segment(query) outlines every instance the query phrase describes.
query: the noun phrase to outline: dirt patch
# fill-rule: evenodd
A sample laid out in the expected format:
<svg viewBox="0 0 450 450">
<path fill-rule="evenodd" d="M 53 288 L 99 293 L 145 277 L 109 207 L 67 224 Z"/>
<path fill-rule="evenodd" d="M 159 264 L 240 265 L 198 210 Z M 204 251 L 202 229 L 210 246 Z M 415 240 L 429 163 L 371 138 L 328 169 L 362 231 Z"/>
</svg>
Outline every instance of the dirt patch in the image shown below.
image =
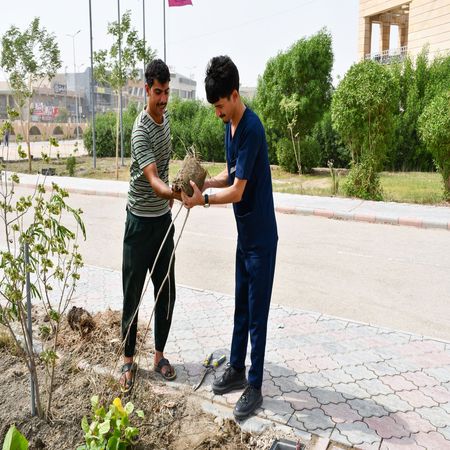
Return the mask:
<svg viewBox="0 0 450 450">
<path fill-rule="evenodd" d="M 63 320 L 60 336 L 61 353 L 57 365 L 51 420 L 44 421 L 30 415 L 29 377 L 24 363 L 14 353 L 9 344 L 0 345 L 0 364 L 3 369 L 0 373 L 0 445 L 10 425 L 15 424 L 31 443 L 30 450 L 43 449 L 54 450 L 73 449 L 84 443 L 80 422 L 84 415 L 90 417 L 90 397 L 99 393 L 104 404 L 109 405 L 118 393 L 116 376 L 102 375 L 100 371 L 80 370 L 80 362 L 84 361 L 84 367 L 91 367 L 100 364 L 109 372 L 111 361 L 120 349 L 120 312 L 109 311 L 92 315 L 93 329 L 83 334 L 76 328 L 72 329 L 66 319 Z M 131 394 L 123 401 L 130 401 L 145 413 L 145 419 L 135 419 L 140 431 L 140 442 L 136 449 L 165 449 L 169 450 L 196 449 L 201 450 L 224 449 L 228 450 L 259 449 L 269 449 L 274 436 L 269 432 L 256 436 L 241 430 L 235 422 L 216 418 L 202 411 L 195 397 L 190 396 L 190 389 L 176 390 L 163 383 L 154 372 L 139 369 L 136 384 Z M 45 317 L 35 312 L 35 324 L 45 321 Z M 44 380 L 44 365 L 39 365 L 39 379 Z M 145 343 L 145 352 L 152 352 L 152 345 Z M 46 396 L 42 393 L 44 405 Z"/>
</svg>

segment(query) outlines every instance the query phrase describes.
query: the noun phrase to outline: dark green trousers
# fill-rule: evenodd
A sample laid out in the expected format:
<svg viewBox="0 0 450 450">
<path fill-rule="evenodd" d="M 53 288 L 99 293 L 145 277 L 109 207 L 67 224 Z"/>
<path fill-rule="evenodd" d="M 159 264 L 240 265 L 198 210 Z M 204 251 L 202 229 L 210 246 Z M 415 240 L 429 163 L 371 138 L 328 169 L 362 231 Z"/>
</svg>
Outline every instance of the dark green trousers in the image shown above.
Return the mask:
<svg viewBox="0 0 450 450">
<path fill-rule="evenodd" d="M 171 228 L 157 261 L 152 276 L 155 298 L 169 270 L 170 259 L 174 248 L 174 228 L 171 221 L 171 212 L 159 217 L 138 217 L 127 211 L 124 239 L 122 272 L 124 301 L 123 302 L 122 329 L 122 339 L 126 339 L 124 353 L 128 358 L 135 354 L 138 315 L 132 320 L 142 293 L 147 272 L 151 270 L 159 250 L 169 227 Z M 165 347 L 171 324 L 176 293 L 175 284 L 174 266 L 175 258 L 173 257 L 169 276 L 163 286 L 155 310 L 154 328 L 155 350 L 163 352 Z"/>
</svg>

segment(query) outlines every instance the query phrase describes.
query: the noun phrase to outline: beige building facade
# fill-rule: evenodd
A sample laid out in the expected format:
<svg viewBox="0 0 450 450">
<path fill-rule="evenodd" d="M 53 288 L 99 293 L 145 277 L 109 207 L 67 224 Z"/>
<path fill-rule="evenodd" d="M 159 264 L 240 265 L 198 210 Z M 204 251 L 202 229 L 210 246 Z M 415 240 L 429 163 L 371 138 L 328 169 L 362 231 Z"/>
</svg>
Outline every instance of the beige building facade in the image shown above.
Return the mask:
<svg viewBox="0 0 450 450">
<path fill-rule="evenodd" d="M 408 1 L 394 0 L 359 0 L 359 59 L 370 58 L 387 62 L 392 58 L 408 54 L 413 57 L 419 53 L 426 44 L 429 49 L 429 53 L 431 57 L 450 54 L 450 0 L 412 0 Z M 375 25 L 379 27 L 377 34 L 379 38 L 379 43 L 375 43 L 379 50 L 373 51 L 375 34 L 374 29 Z M 394 43 L 391 35 L 395 32 L 396 39 Z"/>
</svg>

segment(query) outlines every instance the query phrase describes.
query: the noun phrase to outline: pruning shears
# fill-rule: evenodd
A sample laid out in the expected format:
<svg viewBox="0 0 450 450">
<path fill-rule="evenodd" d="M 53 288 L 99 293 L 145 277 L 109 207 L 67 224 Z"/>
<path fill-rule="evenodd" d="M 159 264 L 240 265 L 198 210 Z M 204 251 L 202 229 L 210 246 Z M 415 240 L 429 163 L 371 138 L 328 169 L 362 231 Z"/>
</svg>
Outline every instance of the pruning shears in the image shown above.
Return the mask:
<svg viewBox="0 0 450 450">
<path fill-rule="evenodd" d="M 193 390 L 196 391 L 202 384 L 207 375 L 210 371 L 214 370 L 220 366 L 226 359 L 226 358 L 225 354 L 216 359 L 213 358 L 213 353 L 209 353 L 205 358 L 202 365 L 205 368 L 202 374 L 199 382 L 194 386 Z"/>
</svg>

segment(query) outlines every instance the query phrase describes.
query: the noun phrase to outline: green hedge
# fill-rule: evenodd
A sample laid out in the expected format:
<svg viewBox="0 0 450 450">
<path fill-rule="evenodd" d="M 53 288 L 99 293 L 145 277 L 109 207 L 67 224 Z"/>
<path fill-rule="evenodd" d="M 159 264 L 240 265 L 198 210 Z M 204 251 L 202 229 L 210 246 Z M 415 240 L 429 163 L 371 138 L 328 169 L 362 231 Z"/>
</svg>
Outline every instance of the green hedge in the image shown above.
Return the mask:
<svg viewBox="0 0 450 450">
<path fill-rule="evenodd" d="M 97 157 L 111 157 L 115 156 L 116 140 L 116 113 L 112 112 L 101 113 L 96 115 L 96 153 Z M 136 105 L 132 102 L 123 113 L 124 150 L 125 157 L 129 157 L 131 150 L 131 135 L 133 124 L 138 112 Z M 90 155 L 92 155 L 92 127 L 89 125 L 84 134 L 84 145 Z"/>
</svg>

